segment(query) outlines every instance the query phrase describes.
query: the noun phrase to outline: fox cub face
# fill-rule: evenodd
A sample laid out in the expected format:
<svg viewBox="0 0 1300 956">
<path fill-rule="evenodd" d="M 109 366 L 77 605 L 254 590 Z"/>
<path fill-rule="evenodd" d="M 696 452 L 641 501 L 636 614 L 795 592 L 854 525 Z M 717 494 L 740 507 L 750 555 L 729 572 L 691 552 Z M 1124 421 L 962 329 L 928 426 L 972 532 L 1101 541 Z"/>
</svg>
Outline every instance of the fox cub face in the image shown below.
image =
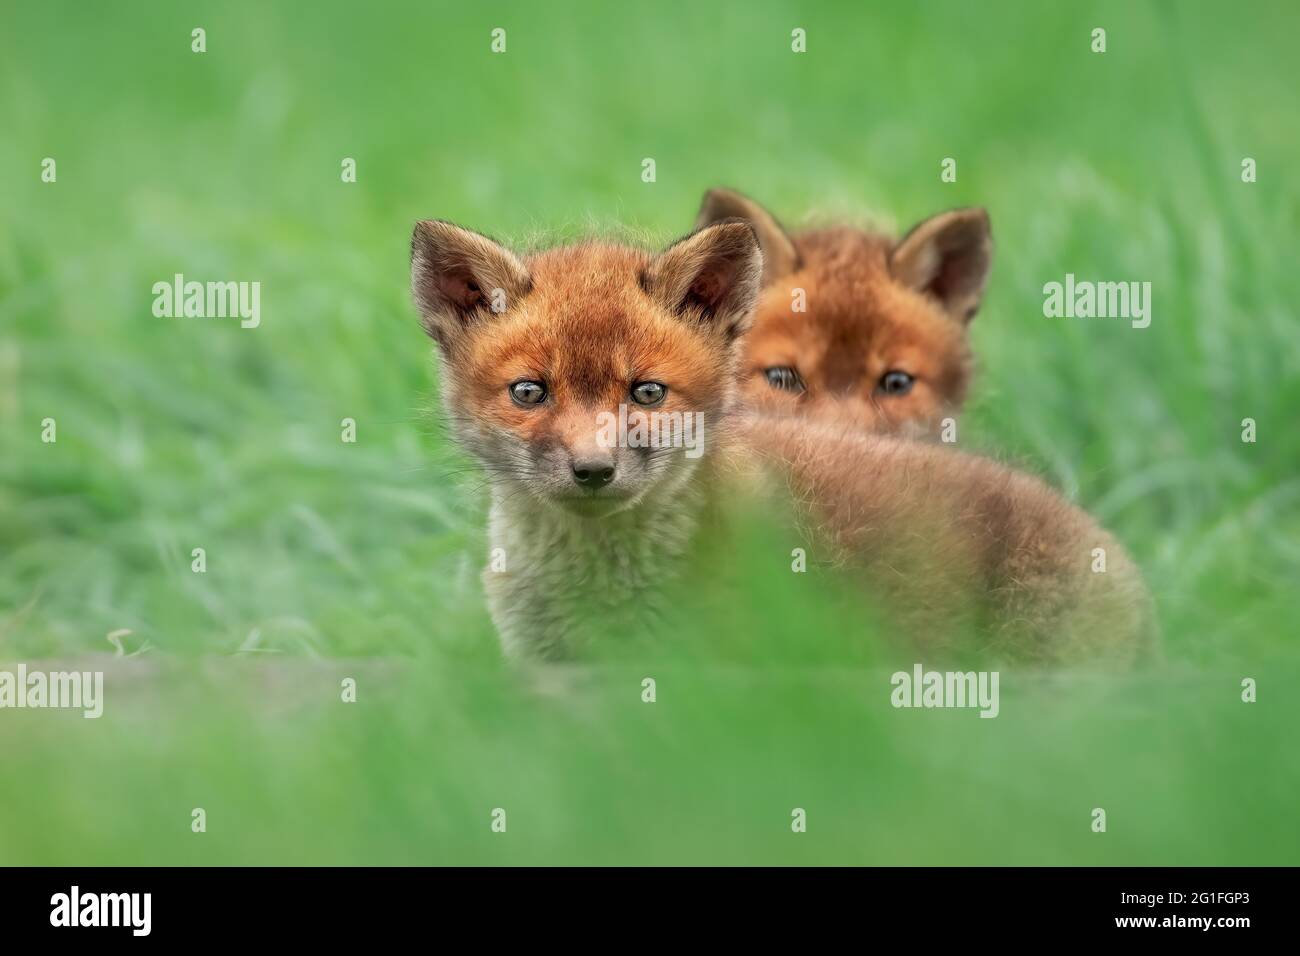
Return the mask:
<svg viewBox="0 0 1300 956">
<path fill-rule="evenodd" d="M 926 219 L 898 242 L 846 226 L 787 234 L 774 217 L 751 199 L 729 190 L 716 189 L 705 195 L 696 227 L 726 218 L 741 218 L 753 223 L 764 253 L 763 290 L 740 372 L 748 399 L 759 407 L 851 422 L 875 431 L 931 431 L 963 402 L 971 374 L 967 328 L 978 307 L 991 262 L 992 245 L 988 215 L 981 209 L 957 210 Z"/>
<path fill-rule="evenodd" d="M 762 256 L 754 229 L 745 221 L 722 221 L 702 229 L 656 255 L 621 246 L 591 243 L 560 247 L 522 259 L 489 238 L 443 221 L 420 221 L 412 238 L 412 286 L 424 328 L 440 345 L 443 399 L 459 442 L 483 463 L 493 484 L 504 493 L 527 495 L 544 504 L 589 517 L 614 514 L 685 480 L 700 460 L 680 445 L 623 439 L 625 435 L 667 434 L 672 428 L 651 430 L 656 422 L 680 423 L 687 414 L 715 423 L 735 400 L 740 335 L 746 331 L 760 287 Z"/>
</svg>

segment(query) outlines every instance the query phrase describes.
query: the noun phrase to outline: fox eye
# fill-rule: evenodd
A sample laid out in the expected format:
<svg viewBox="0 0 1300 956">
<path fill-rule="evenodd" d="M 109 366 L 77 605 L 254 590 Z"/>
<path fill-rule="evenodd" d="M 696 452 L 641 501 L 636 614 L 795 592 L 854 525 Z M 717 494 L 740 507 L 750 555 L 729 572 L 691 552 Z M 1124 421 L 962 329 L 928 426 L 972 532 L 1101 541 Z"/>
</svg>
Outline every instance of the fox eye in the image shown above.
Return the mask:
<svg viewBox="0 0 1300 956">
<path fill-rule="evenodd" d="M 526 406 L 533 406 L 542 402 L 547 394 L 546 387 L 542 382 L 531 380 L 523 380 L 511 384 L 508 389 L 511 398 L 517 405 Z"/>
<path fill-rule="evenodd" d="M 636 403 L 645 406 L 651 406 L 656 405 L 663 401 L 667 393 L 667 387 L 657 382 L 648 381 L 635 384 L 632 388 L 630 394 Z"/>
<path fill-rule="evenodd" d="M 879 391 L 887 395 L 899 396 L 907 394 L 911 389 L 915 381 L 913 376 L 908 373 L 898 370 L 890 370 L 883 375 L 878 386 Z"/>
<path fill-rule="evenodd" d="M 767 367 L 763 373 L 769 385 L 776 389 L 799 393 L 805 391 L 805 385 L 798 373 L 792 366 Z"/>
</svg>

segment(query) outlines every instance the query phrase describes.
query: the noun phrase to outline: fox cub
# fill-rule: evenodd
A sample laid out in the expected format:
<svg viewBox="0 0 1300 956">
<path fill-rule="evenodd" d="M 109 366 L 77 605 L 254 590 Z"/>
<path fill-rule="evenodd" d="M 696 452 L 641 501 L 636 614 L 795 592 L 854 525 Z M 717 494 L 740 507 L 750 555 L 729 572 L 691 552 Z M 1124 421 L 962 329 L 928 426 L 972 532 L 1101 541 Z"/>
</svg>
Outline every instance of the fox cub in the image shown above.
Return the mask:
<svg viewBox="0 0 1300 956">
<path fill-rule="evenodd" d="M 764 254 L 763 286 L 752 331 L 748 334 L 741 374 L 749 400 L 759 408 L 860 425 L 874 431 L 937 435 L 942 419 L 960 409 L 969 386 L 972 362 L 967 330 L 981 300 L 992 257 L 990 222 L 983 208 L 945 212 L 921 222 L 899 241 L 850 227 L 821 228 L 789 233 L 759 203 L 731 190 L 715 189 L 705 194 L 695 228 L 730 218 L 744 218 L 754 226 Z"/>
<path fill-rule="evenodd" d="M 922 443 L 748 410 L 739 400 L 736 372 L 762 279 L 764 259 L 753 226 L 735 219 L 709 225 L 658 253 L 592 241 L 520 257 L 483 235 L 440 221 L 419 221 L 412 238 L 411 284 L 424 329 L 439 345 L 442 397 L 455 437 L 483 466 L 491 490 L 490 547 L 505 565 L 483 573 L 489 606 L 507 653 L 561 656 L 572 651 L 574 638 L 617 640 L 621 631 L 600 624 L 630 610 L 648 621 L 718 503 L 743 494 L 775 494 L 800 512 L 841 566 L 895 608 L 920 647 L 957 620 L 978 622 L 982 650 L 1002 660 L 1126 662 L 1145 631 L 1145 592 L 1138 572 L 1114 539 L 1038 480 L 987 460 Z M 696 419 L 705 424 L 694 447 L 643 438 L 661 424 Z M 1105 549 L 1106 573 L 1093 573 L 1094 549 Z"/>
</svg>

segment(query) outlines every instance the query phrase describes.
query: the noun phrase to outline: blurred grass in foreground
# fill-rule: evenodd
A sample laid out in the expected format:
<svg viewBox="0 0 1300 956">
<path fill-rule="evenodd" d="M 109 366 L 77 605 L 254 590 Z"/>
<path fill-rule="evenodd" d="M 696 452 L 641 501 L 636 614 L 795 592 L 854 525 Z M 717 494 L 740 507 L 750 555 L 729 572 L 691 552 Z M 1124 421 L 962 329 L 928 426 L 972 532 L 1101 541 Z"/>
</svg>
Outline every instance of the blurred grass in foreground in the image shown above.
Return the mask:
<svg viewBox="0 0 1300 956">
<path fill-rule="evenodd" d="M 9 7 L 0 16 L 0 177 L 6 185 L 0 246 L 0 662 L 93 662 L 108 669 L 106 716 L 0 711 L 0 863 L 474 862 L 1295 863 L 1300 676 L 1293 605 L 1300 555 L 1300 344 L 1294 252 L 1300 205 L 1287 171 L 1296 165 L 1294 10 L 1289 4 L 1103 3 L 1078 11 L 1012 3 L 659 5 L 322 5 L 246 4 Z M 722 182 L 750 192 L 790 221 L 808 211 L 869 216 L 900 229 L 943 207 L 986 204 L 999 246 L 991 288 L 973 332 L 981 370 L 961 440 L 1043 474 L 1114 528 L 1143 565 L 1160 607 L 1169 665 L 1125 679 L 1004 674 L 1000 718 L 888 707 L 888 672 L 906 665 L 819 583 L 755 548 L 738 549 L 730 573 L 752 581 L 752 602 L 705 608 L 691 631 L 633 658 L 555 675 L 540 691 L 501 665 L 478 591 L 483 502 L 432 413 L 433 367 L 407 298 L 407 240 L 413 219 L 435 215 L 514 240 L 622 222 L 664 241 L 687 230 L 702 190 Z M 1040 286 L 1065 275 L 1153 282 L 1153 326 L 1043 319 Z M 252 332 L 229 320 L 155 320 L 149 288 L 172 274 L 263 282 L 263 324 Z M 122 627 L 136 659 L 110 661 L 104 635 Z M 358 677 L 358 704 L 338 704 L 340 677 Z M 938 182 L 943 156 L 959 158 L 958 184 Z M 809 53 L 788 52 L 792 27 L 808 29 Z M 508 29 L 508 54 L 487 52 L 494 26 Z M 208 810 L 209 833 L 189 833 L 191 807 Z M 508 835 L 489 832 L 491 808 L 508 809 Z M 1240 183 L 1241 157 L 1258 159 L 1259 183 Z M 808 809 L 809 833 L 790 834 L 791 808 Z M 1259 703 L 1239 703 L 1244 676 L 1260 681 Z M 1091 55 L 1086 38 L 1106 26 L 1110 51 Z M 358 420 L 358 444 L 339 442 L 341 418 Z M 358 159 L 358 183 L 339 182 L 342 157 Z M 38 180 L 43 157 L 58 159 L 58 184 Z M 189 572 L 191 548 L 207 549 L 208 573 Z M 1108 834 L 1087 829 L 1096 806 L 1108 809 Z M 190 53 L 190 29 L 202 25 L 209 53 Z M 1258 421 L 1259 442 L 1239 442 L 1242 418 Z M 40 443 L 44 417 L 58 420 L 58 444 Z M 658 702 L 640 703 L 644 676 L 658 680 Z M 639 181 L 642 158 L 657 159 L 658 182 Z"/>
</svg>

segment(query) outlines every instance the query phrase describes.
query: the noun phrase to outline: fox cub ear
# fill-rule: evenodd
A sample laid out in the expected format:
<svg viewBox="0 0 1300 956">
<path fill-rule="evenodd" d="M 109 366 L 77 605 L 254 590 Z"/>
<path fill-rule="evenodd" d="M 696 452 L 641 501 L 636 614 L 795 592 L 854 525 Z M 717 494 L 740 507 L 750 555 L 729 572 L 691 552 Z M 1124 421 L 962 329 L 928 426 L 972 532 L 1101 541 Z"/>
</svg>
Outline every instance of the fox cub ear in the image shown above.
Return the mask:
<svg viewBox="0 0 1300 956">
<path fill-rule="evenodd" d="M 898 242 L 890 256 L 890 271 L 901 283 L 935 297 L 953 318 L 967 324 L 978 310 L 991 264 L 993 247 L 989 217 L 983 208 L 971 208 L 951 211 L 934 216 L 917 225 Z"/>
<path fill-rule="evenodd" d="M 746 219 L 753 225 L 764 257 L 763 284 L 767 285 L 799 268 L 799 257 L 792 240 L 777 220 L 758 203 L 739 193 L 725 188 L 715 188 L 705 193 L 695 224 L 696 229 L 724 220 L 734 218 Z"/>
<path fill-rule="evenodd" d="M 721 331 L 731 339 L 748 329 L 761 286 L 763 258 L 754 229 L 747 221 L 733 219 L 710 225 L 673 244 L 653 260 L 643 276 L 643 285 L 648 293 L 669 311 Z"/>
<path fill-rule="evenodd" d="M 412 236 L 411 257 L 412 291 L 425 331 L 443 347 L 450 347 L 471 323 L 494 312 L 504 312 L 530 291 L 531 281 L 527 269 L 515 255 L 491 239 L 444 221 L 426 220 L 417 222 Z"/>
</svg>

